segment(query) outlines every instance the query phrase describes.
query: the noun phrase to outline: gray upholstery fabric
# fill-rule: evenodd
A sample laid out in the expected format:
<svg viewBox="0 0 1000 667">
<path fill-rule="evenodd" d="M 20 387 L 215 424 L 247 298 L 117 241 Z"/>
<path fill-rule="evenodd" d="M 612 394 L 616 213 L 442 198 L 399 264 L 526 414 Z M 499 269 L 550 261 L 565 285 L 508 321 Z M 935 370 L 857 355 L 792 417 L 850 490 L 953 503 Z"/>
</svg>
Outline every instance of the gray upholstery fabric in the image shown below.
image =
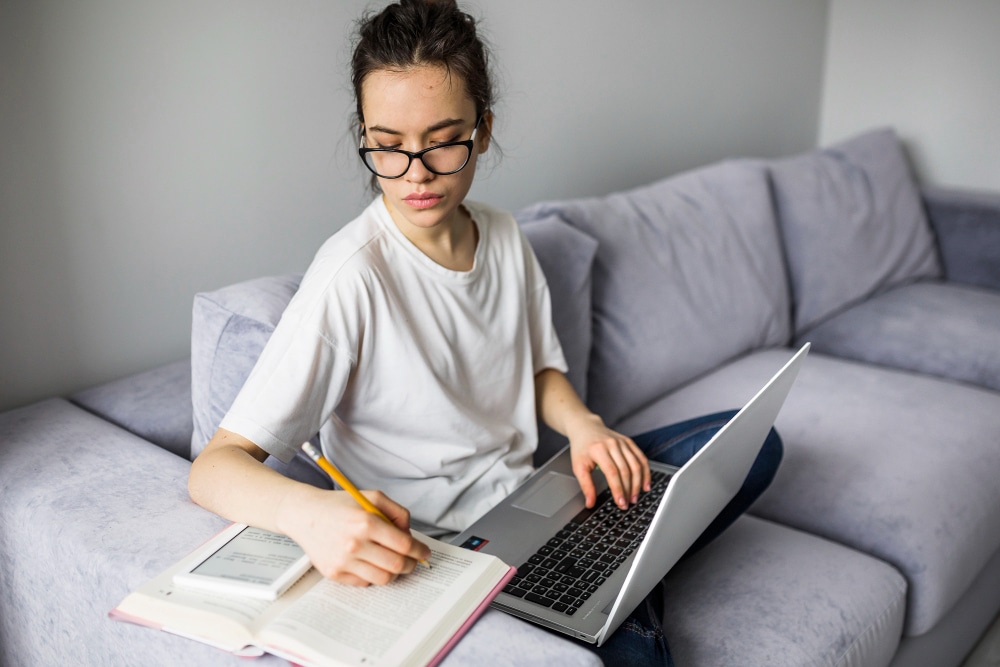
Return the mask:
<svg viewBox="0 0 1000 667">
<path fill-rule="evenodd" d="M 580 396 L 586 396 L 587 371 L 591 349 L 591 300 L 592 290 L 591 271 L 598 245 L 596 240 L 570 226 L 557 216 L 553 215 L 521 224 L 522 230 L 531 245 L 546 278 L 551 295 L 553 324 L 561 343 L 568 367 L 567 377 Z M 534 457 L 536 464 L 541 464 L 565 445 L 566 439 L 539 422 L 539 444 Z"/>
<path fill-rule="evenodd" d="M 301 280 L 300 275 L 259 278 L 224 287 L 211 292 L 197 294 L 194 299 L 192 323 L 192 390 L 194 431 L 191 445 L 191 459 L 197 455 L 215 432 L 249 374 Z"/>
<path fill-rule="evenodd" d="M 244 660 L 188 639 L 108 619 L 106 614 L 130 592 L 185 555 L 223 527 L 227 522 L 187 500 L 186 485 L 189 463 L 60 399 L 54 399 L 0 415 L 0 472 L 4 497 L 0 508 L 0 620 L 0 665 L 183 665 L 187 667 L 249 664 Z M 491 665 L 600 665 L 589 650 L 491 609 L 441 664 L 466 665 L 487 658 Z M 263 667 L 287 665 L 286 661 L 268 655 L 252 663 Z"/>
<path fill-rule="evenodd" d="M 519 214 L 520 219 L 556 214 L 599 241 L 593 273 L 593 347 L 588 378 L 588 404 L 607 420 L 615 421 L 726 360 L 764 346 L 788 343 L 790 335 L 789 305 L 784 266 L 763 164 L 752 161 L 729 161 L 673 177 L 642 188 L 601 198 L 540 204 Z"/>
<path fill-rule="evenodd" d="M 148 371 L 86 389 L 69 397 L 72 402 L 109 421 L 184 458 L 189 457 L 193 428 L 191 410 L 191 365 L 189 360 L 182 360 Z"/>
<path fill-rule="evenodd" d="M 194 429 L 190 447 L 192 461 L 198 455 L 215 432 L 242 387 L 301 280 L 299 275 L 260 278 L 228 286 L 209 293 L 199 293 L 194 298 L 192 333 L 192 396 Z M 265 463 L 288 477 L 323 488 L 332 488 L 332 481 L 304 453 L 300 452 L 287 464 L 270 456 Z"/>
<path fill-rule="evenodd" d="M 699 553 L 678 565 L 666 578 L 664 629 L 677 665 L 798 667 L 803 665 L 844 667 L 887 665 L 900 639 L 906 603 L 906 583 L 902 576 L 886 563 L 821 538 L 746 515 Z"/>
<path fill-rule="evenodd" d="M 909 585 L 906 633 L 909 637 L 927 632 L 942 618 L 1000 547 L 1000 486 L 996 482 L 1000 464 L 1000 393 L 894 370 L 880 368 L 810 353 L 776 423 L 785 445 L 785 457 L 771 486 L 751 509 L 754 514 L 852 547 L 890 563 L 906 577 Z M 660 425 L 744 404 L 793 353 L 788 350 L 769 350 L 748 355 L 671 394 L 617 427 L 627 433 L 638 433 Z"/>
<path fill-rule="evenodd" d="M 940 188 L 927 188 L 923 192 L 926 211 L 937 238 L 945 276 L 949 281 L 1000 290 L 1000 193 L 986 193 Z"/>
<path fill-rule="evenodd" d="M 0 553 L 4 554 L 0 584 L 0 663 L 7 665 L 155 665 L 238 665 L 241 661 L 212 648 L 164 633 L 111 621 L 106 615 L 128 592 L 180 558 L 224 526 L 226 522 L 189 502 L 186 490 L 188 462 L 60 399 L 54 399 L 0 415 L 0 470 L 3 477 L 3 501 L 0 505 Z M 279 665 L 283 661 L 271 660 L 262 664 Z"/>
<path fill-rule="evenodd" d="M 912 280 L 940 276 L 941 272 L 934 241 L 907 161 L 896 135 L 890 128 L 868 132 L 828 148 L 770 163 L 778 218 L 786 250 L 795 308 L 795 332 L 804 331 L 841 308 L 889 287 Z"/>
<path fill-rule="evenodd" d="M 975 288 L 952 283 L 922 282 L 896 288 L 867 300 L 828 320 L 803 335 L 801 339 L 812 341 L 815 352 L 949 378 L 1000 391 L 1000 292 Z"/>
<path fill-rule="evenodd" d="M 553 215 L 521 224 L 521 229 L 531 245 L 545 276 L 551 293 L 553 322 L 568 365 L 567 377 L 581 396 L 586 396 L 586 377 L 592 339 L 591 332 L 591 272 L 597 248 L 597 241 Z"/>
</svg>

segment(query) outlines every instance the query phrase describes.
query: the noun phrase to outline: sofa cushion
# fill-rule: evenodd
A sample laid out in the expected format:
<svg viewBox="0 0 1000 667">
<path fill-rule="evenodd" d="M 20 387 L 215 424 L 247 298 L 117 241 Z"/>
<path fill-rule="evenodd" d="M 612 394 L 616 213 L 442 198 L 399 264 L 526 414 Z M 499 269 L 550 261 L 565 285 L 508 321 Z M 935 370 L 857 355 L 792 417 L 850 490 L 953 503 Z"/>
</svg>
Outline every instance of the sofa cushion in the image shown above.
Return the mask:
<svg viewBox="0 0 1000 667">
<path fill-rule="evenodd" d="M 906 582 L 899 572 L 884 562 L 838 544 L 799 531 L 750 516 L 743 516 L 703 550 L 677 565 L 666 578 L 664 628 L 676 665 L 683 665 L 796 667 L 800 665 L 860 666 L 888 664 L 899 642 L 906 608 Z"/>
<path fill-rule="evenodd" d="M 551 295 L 553 324 L 563 349 L 568 367 L 567 377 L 580 396 L 586 396 L 587 372 L 592 339 L 591 316 L 591 272 L 598 244 L 596 240 L 569 225 L 555 214 L 521 224 L 522 230 L 531 245 L 545 276 Z M 539 427 L 539 442 L 535 457 L 536 464 L 543 463 L 565 444 L 566 439 L 540 422 Z"/>
<path fill-rule="evenodd" d="M 801 332 L 848 305 L 894 285 L 920 278 L 939 277 L 941 272 L 932 234 L 902 148 L 892 129 L 877 129 L 824 149 L 770 163 L 778 218 L 786 251 L 794 301 L 794 331 Z"/>
<path fill-rule="evenodd" d="M 771 486 L 751 509 L 754 514 L 850 546 L 894 565 L 909 581 L 906 635 L 915 636 L 930 630 L 948 611 L 1000 547 L 1000 453 L 996 443 L 1000 427 L 1000 393 L 896 370 L 866 365 L 810 353 L 775 424 L 785 444 L 784 459 Z M 668 423 L 741 405 L 794 353 L 789 350 L 767 350 L 741 358 L 653 404 L 621 426 L 626 433 L 638 433 Z"/>
<path fill-rule="evenodd" d="M 599 198 L 539 204 L 520 213 L 521 220 L 555 214 L 599 241 L 593 276 L 593 342 L 588 380 L 587 402 L 611 424 L 666 392 L 738 355 L 765 346 L 788 343 L 790 335 L 789 299 L 782 256 L 769 192 L 766 167 L 755 161 L 728 161 L 677 176 L 637 189 Z"/>
<path fill-rule="evenodd" d="M 596 240 L 570 226 L 555 214 L 528 221 L 520 227 L 531 245 L 545 276 L 551 295 L 553 322 L 568 365 L 567 377 L 581 396 L 586 395 L 586 379 L 591 343 L 591 272 L 598 244 Z"/>
<path fill-rule="evenodd" d="M 93 413 L 185 459 L 190 455 L 192 433 L 191 364 L 189 360 L 183 360 L 83 390 L 70 396 L 71 401 Z"/>
<path fill-rule="evenodd" d="M 1000 390 L 1000 292 L 950 283 L 920 282 L 896 288 L 867 300 L 831 318 L 805 334 L 802 339 L 811 341 L 816 352 L 948 378 Z"/>
<path fill-rule="evenodd" d="M 300 274 L 260 278 L 228 286 L 215 291 L 196 295 L 194 302 L 192 328 L 192 397 L 194 428 L 191 443 L 191 458 L 196 457 L 212 437 L 239 392 L 301 280 Z M 324 488 L 332 488 L 331 480 L 304 453 L 300 452 L 287 465 L 274 457 L 269 457 L 265 463 L 286 476 Z"/>
<path fill-rule="evenodd" d="M 950 188 L 934 187 L 925 187 L 922 192 L 927 214 L 940 250 L 943 273 L 947 281 L 1000 290 L 1000 263 L 997 252 L 1000 247 L 1000 192 L 981 192 Z"/>
<path fill-rule="evenodd" d="M 197 294 L 194 299 L 192 322 L 192 393 L 194 430 L 191 446 L 191 459 L 198 455 L 213 435 L 238 394 L 301 280 L 301 274 L 259 278 L 224 287 L 215 291 Z"/>
</svg>

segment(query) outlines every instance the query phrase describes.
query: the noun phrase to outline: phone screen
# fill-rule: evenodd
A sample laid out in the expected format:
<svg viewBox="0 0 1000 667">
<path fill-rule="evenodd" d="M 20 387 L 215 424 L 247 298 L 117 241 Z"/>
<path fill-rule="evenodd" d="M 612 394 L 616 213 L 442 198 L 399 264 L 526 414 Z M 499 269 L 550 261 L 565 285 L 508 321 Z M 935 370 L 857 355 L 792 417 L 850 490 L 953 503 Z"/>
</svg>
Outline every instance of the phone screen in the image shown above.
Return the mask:
<svg viewBox="0 0 1000 667">
<path fill-rule="evenodd" d="M 192 570 L 193 574 L 267 586 L 271 585 L 304 555 L 302 548 L 288 537 L 252 527 L 247 527 L 208 558 Z"/>
</svg>

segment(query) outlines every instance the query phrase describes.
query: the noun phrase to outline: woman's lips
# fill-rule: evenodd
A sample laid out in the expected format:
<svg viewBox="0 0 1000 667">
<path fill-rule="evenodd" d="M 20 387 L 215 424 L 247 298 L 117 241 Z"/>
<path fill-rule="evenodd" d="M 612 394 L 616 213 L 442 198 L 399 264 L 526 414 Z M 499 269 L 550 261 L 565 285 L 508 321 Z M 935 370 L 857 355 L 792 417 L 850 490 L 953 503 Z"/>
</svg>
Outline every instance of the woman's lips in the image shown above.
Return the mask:
<svg viewBox="0 0 1000 667">
<path fill-rule="evenodd" d="M 413 193 L 404 198 L 404 202 L 415 208 L 422 209 L 428 208 L 438 203 L 444 196 L 434 193 Z"/>
</svg>

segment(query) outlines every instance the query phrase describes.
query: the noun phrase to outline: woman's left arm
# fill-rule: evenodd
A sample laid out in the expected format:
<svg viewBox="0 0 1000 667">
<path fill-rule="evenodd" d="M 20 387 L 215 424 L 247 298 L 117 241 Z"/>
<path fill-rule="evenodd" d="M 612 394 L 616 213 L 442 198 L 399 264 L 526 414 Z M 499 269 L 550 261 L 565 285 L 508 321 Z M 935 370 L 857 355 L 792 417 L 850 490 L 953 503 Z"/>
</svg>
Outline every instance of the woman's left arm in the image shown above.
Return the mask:
<svg viewBox="0 0 1000 667">
<path fill-rule="evenodd" d="M 635 503 L 641 490 L 649 490 L 651 478 L 647 458 L 631 439 L 608 428 L 600 417 L 589 410 L 579 397 L 563 373 L 551 368 L 543 370 L 535 376 L 536 404 L 538 414 L 546 424 L 569 439 L 574 472 L 584 494 L 587 507 L 592 507 L 597 499 L 591 472 L 599 466 L 619 507 L 626 509 L 630 503 Z"/>
</svg>

